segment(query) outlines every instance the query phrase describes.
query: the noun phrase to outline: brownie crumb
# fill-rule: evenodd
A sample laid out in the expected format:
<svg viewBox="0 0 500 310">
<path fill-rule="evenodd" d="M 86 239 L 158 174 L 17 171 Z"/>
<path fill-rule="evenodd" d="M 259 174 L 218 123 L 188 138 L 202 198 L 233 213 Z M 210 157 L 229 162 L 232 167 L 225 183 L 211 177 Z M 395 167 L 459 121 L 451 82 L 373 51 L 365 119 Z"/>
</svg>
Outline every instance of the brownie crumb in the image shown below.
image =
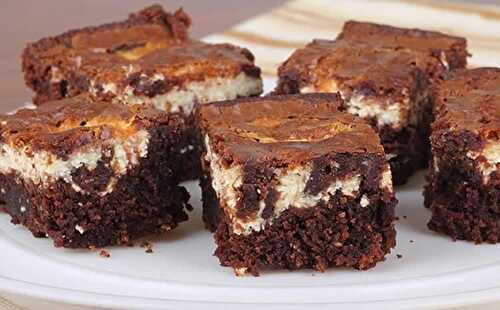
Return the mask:
<svg viewBox="0 0 500 310">
<path fill-rule="evenodd" d="M 409 240 L 410 243 L 414 243 L 414 240 Z"/>
<path fill-rule="evenodd" d="M 399 260 L 400 259 L 403 257 L 401 254 L 397 254 L 396 256 Z"/>
<path fill-rule="evenodd" d="M 101 250 L 99 254 L 101 257 L 109 258 L 111 256 L 109 252 L 105 250 Z"/>
<path fill-rule="evenodd" d="M 405 215 L 402 216 L 404 217 L 402 218 L 407 219 L 407 216 Z"/>
<path fill-rule="evenodd" d="M 147 241 L 145 241 L 141 243 L 141 247 L 143 247 L 144 248 L 146 253 L 153 253 L 153 244 Z"/>
<path fill-rule="evenodd" d="M 239 277 L 244 276 L 248 274 L 248 268 L 244 267 L 240 267 L 242 268 L 234 268 L 234 271 L 235 275 Z"/>
</svg>

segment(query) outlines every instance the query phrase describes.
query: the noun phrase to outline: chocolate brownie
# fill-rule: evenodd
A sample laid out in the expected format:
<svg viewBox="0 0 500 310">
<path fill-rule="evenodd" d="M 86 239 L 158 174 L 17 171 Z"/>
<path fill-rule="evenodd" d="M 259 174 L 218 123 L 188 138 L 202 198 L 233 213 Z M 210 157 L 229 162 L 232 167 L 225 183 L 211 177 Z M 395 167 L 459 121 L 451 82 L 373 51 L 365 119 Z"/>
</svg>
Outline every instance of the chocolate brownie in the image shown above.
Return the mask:
<svg viewBox="0 0 500 310">
<path fill-rule="evenodd" d="M 495 243 L 500 241 L 500 109 L 500 68 L 480 68 L 471 70 L 458 70 L 449 74 L 445 81 L 436 86 L 434 93 L 435 107 L 434 111 L 436 119 L 432 127 L 431 143 L 432 147 L 432 160 L 427 178 L 428 182 L 425 188 L 425 204 L 433 213 L 428 225 L 430 229 L 449 235 L 454 239 L 466 239 L 477 243 L 486 242 Z"/>
<path fill-rule="evenodd" d="M 249 273 L 256 275 L 263 269 L 292 269 L 312 268 L 322 271 L 330 267 L 343 266 L 366 269 L 381 261 L 395 244 L 394 209 L 397 202 L 394 195 L 390 169 L 378 136 L 364 121 L 339 110 L 342 99 L 336 94 L 308 94 L 239 99 L 200 106 L 197 115 L 204 150 L 202 163 L 204 174 L 201 181 L 203 196 L 204 218 L 208 228 L 215 230 L 216 254 L 223 266 L 232 266 L 238 275 Z"/>
<path fill-rule="evenodd" d="M 187 220 L 186 210 L 190 209 L 188 194 L 173 175 L 171 154 L 181 139 L 186 126 L 185 120 L 177 115 L 169 115 L 151 107 L 138 105 L 132 106 L 91 100 L 85 94 L 68 99 L 49 102 L 35 109 L 22 109 L 11 115 L 0 116 L 0 189 L 7 204 L 5 208 L 12 218 L 12 223 L 25 225 L 37 237 L 51 237 L 57 247 L 79 248 L 94 247 L 128 243 L 132 238 L 173 229 L 181 222 Z"/>
<path fill-rule="evenodd" d="M 467 51 L 467 42 L 465 38 L 445 34 L 440 32 L 415 29 L 403 28 L 367 22 L 348 21 L 346 22 L 338 39 L 347 40 L 354 43 L 369 44 L 373 46 L 385 47 L 404 48 L 422 52 L 439 60 L 447 70 L 452 70 L 460 68 L 465 68 L 469 54 Z M 429 67 L 428 73 L 430 77 L 439 78 L 439 72 Z"/>
<path fill-rule="evenodd" d="M 99 99 L 120 102 L 131 105 L 136 104 L 150 104 L 161 110 L 182 115 L 188 122 L 192 122 L 192 111 L 195 104 L 219 100 L 233 99 L 238 97 L 258 95 L 263 91 L 259 68 L 254 65 L 254 56 L 246 49 L 228 44 L 208 44 L 190 38 L 188 32 L 191 21 L 188 15 L 180 9 L 174 13 L 165 12 L 160 6 L 156 5 L 130 15 L 128 20 L 70 31 L 54 37 L 49 37 L 28 45 L 23 54 L 23 68 L 26 84 L 36 92 L 34 103 L 40 104 L 48 100 L 60 99 L 86 92 Z M 179 170 L 177 174 L 187 178 L 196 176 L 200 169 L 198 155 L 191 139 L 187 144 L 179 145 L 178 150 Z M 193 125 L 187 128 L 191 133 Z"/>
<path fill-rule="evenodd" d="M 343 31 L 335 41 L 327 40 L 315 40 L 304 48 L 295 51 L 289 59 L 281 65 L 278 71 L 279 81 L 275 93 L 280 94 L 323 92 L 339 92 L 345 101 L 345 109 L 349 112 L 369 120 L 379 133 L 391 165 L 395 184 L 402 184 L 416 170 L 426 165 L 429 154 L 429 128 L 432 116 L 430 103 L 428 97 L 428 85 L 443 76 L 449 69 L 465 65 L 466 52 L 464 39 L 452 37 L 433 32 L 405 29 L 367 23 L 347 22 Z"/>
</svg>

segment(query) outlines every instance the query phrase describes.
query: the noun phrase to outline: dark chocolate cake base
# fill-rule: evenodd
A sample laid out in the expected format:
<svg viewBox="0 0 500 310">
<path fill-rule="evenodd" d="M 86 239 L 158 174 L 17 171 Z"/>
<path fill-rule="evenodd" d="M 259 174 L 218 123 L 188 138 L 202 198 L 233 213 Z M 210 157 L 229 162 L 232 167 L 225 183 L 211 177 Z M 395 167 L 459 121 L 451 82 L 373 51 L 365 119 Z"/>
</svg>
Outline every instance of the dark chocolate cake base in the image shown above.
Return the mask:
<svg viewBox="0 0 500 310">
<path fill-rule="evenodd" d="M 391 153 L 398 155 L 387 160 L 391 168 L 393 185 L 404 185 L 413 174 L 417 171 L 427 167 L 430 155 L 429 131 L 430 125 L 430 117 L 428 117 L 429 120 L 418 128 L 412 127 L 408 127 L 397 133 L 383 130 L 380 135 L 386 154 Z"/>
<path fill-rule="evenodd" d="M 358 269 L 367 269 L 373 267 L 378 261 L 383 261 L 385 256 L 395 244 L 395 231 L 392 225 L 393 209 L 388 208 L 371 210 L 367 208 L 363 210 L 354 208 L 353 205 L 330 205 L 305 209 L 292 208 L 287 211 L 270 227 L 261 232 L 246 236 L 238 236 L 231 233 L 225 218 L 223 217 L 215 234 L 215 239 L 218 246 L 215 254 L 220 260 L 222 265 L 236 268 L 246 268 L 246 272 L 258 275 L 260 269 L 287 269 L 291 270 L 309 268 L 324 271 L 329 267 L 338 266 L 352 267 Z"/>
<path fill-rule="evenodd" d="M 192 117 L 186 121 L 190 124 L 185 132 L 180 142 L 175 148 L 172 153 L 172 162 L 173 176 L 177 178 L 180 182 L 197 179 L 200 177 L 201 173 L 200 152 L 199 141 L 195 132 Z"/>
<path fill-rule="evenodd" d="M 174 187 L 162 193 L 156 193 L 148 189 L 149 185 L 140 185 L 148 180 L 144 178 L 128 178 L 116 186 L 116 192 L 101 199 L 92 200 L 71 190 L 63 183 L 55 185 L 50 193 L 46 191 L 41 192 L 32 184 L 18 184 L 13 178 L 0 176 L 0 184 L 11 188 L 6 197 L 5 211 L 12 217 L 12 223 L 25 225 L 36 237 L 49 237 L 53 239 L 55 247 L 79 248 L 100 247 L 112 245 L 128 244 L 131 240 L 145 235 L 162 233 L 175 228 L 181 222 L 186 221 L 188 217 L 185 211 L 189 195 L 183 187 Z M 127 191 L 142 192 L 138 196 L 132 197 Z"/>
<path fill-rule="evenodd" d="M 219 215 L 220 209 L 216 194 L 211 184 L 211 179 L 209 175 L 203 174 L 200 178 L 200 185 L 202 196 L 203 207 L 202 214 L 202 218 L 206 229 L 212 232 L 215 232 L 219 223 Z"/>
<path fill-rule="evenodd" d="M 246 273 L 257 275 L 263 269 L 282 269 L 293 270 L 309 268 L 324 272 L 329 267 L 342 266 L 364 270 L 375 266 L 396 245 L 396 234 L 394 223 L 396 199 L 391 200 L 388 204 L 376 206 L 361 207 L 359 201 L 340 195 L 334 196 L 329 203 L 310 208 L 291 208 L 286 211 L 271 225 L 259 232 L 255 232 L 249 235 L 237 235 L 232 232 L 230 222 L 224 213 L 220 211 L 215 195 L 210 186 L 205 187 L 204 184 L 209 184 L 209 179 L 203 177 L 202 182 L 204 207 L 203 216 L 207 228 L 215 232 L 214 236 L 217 246 L 215 253 L 223 266 L 230 266 L 236 270 L 241 269 Z M 381 198 L 376 194 L 369 199 L 374 201 Z"/>
<path fill-rule="evenodd" d="M 428 224 L 429 229 L 449 236 L 454 240 L 465 240 L 472 241 L 476 243 L 498 243 L 500 240 L 500 212 L 492 215 L 492 211 L 488 208 L 483 206 L 477 206 L 475 203 L 468 201 L 465 206 L 466 210 L 457 210 L 446 200 L 441 202 L 437 201 L 431 206 L 432 216 Z M 464 206 L 462 202 L 461 208 Z"/>
<path fill-rule="evenodd" d="M 466 240 L 478 243 L 500 243 L 500 207 L 498 203 L 500 195 L 500 173 L 493 173 L 487 185 L 483 184 L 482 177 L 473 171 L 473 166 L 468 167 L 464 166 L 460 167 L 452 164 L 441 166 L 439 175 L 433 171 L 427 177 L 428 183 L 425 189 L 425 205 L 432 213 L 428 226 L 431 230 L 446 234 L 454 240 Z"/>
<path fill-rule="evenodd" d="M 147 157 L 141 159 L 140 164 L 132 168 L 119 178 L 111 191 L 105 195 L 101 194 L 114 176 L 109 168 L 109 157 L 100 161 L 95 169 L 80 168 L 72 172 L 72 179 L 84 192 L 75 190 L 72 184 L 60 179 L 44 186 L 25 180 L 13 173 L 0 176 L 0 189 L 4 189 L 5 211 L 12 216 L 12 223 L 25 225 L 36 237 L 49 237 L 53 239 L 55 247 L 80 248 L 99 247 L 129 243 L 132 239 L 146 235 L 169 231 L 188 218 L 186 211 L 192 209 L 188 203 L 189 195 L 185 188 L 177 185 L 177 181 L 172 174 L 172 163 L 165 148 L 176 139 L 168 126 L 160 126 L 150 131 L 151 137 Z"/>
</svg>

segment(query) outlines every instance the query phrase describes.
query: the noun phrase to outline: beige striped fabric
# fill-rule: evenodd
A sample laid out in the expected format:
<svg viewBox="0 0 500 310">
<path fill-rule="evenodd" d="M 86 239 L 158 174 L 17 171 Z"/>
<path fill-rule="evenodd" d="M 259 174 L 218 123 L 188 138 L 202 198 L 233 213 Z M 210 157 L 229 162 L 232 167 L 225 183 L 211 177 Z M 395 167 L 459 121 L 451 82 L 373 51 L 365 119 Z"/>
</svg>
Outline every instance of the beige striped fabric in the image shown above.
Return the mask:
<svg viewBox="0 0 500 310">
<path fill-rule="evenodd" d="M 26 309 L 19 306 L 18 306 L 12 302 L 0 296 L 0 310 L 24 310 Z"/>
<path fill-rule="evenodd" d="M 468 40 L 470 53 L 474 55 L 469 61 L 470 66 L 500 66 L 500 7 L 488 5 L 473 5 L 465 3 L 450 2 L 437 0 L 395 1 L 370 0 L 365 1 L 353 0 L 298 0 L 290 2 L 267 13 L 244 22 L 221 34 L 209 36 L 208 40 L 214 42 L 231 42 L 247 47 L 255 54 L 257 62 L 261 67 L 266 76 L 274 76 L 277 67 L 295 49 L 303 46 L 314 38 L 334 38 L 339 32 L 344 22 L 350 19 L 383 23 L 405 27 L 414 27 L 445 32 L 451 34 L 465 36 Z"/>
</svg>

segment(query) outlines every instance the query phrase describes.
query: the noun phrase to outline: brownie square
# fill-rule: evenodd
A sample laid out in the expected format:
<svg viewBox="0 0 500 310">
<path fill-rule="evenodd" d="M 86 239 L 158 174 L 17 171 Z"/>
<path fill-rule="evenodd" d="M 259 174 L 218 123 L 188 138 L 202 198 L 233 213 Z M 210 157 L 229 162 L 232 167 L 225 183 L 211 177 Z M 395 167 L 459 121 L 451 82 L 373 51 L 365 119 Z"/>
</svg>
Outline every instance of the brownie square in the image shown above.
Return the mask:
<svg viewBox="0 0 500 310">
<path fill-rule="evenodd" d="M 73 98 L 49 102 L 35 109 L 22 109 L 12 115 L 0 115 L 0 189 L 6 204 L 5 208 L 15 224 L 23 224 L 37 237 L 51 237 L 57 247 L 79 248 L 96 247 L 118 244 L 127 244 L 132 239 L 144 235 L 168 231 L 187 219 L 186 209 L 190 209 L 188 192 L 177 184 L 177 179 L 173 175 L 171 154 L 181 139 L 186 126 L 183 118 L 163 113 L 151 107 L 116 104 L 91 100 L 84 95 Z"/>
<path fill-rule="evenodd" d="M 392 169 L 395 184 L 403 184 L 412 173 L 428 164 L 429 144 L 428 140 L 430 123 L 432 118 L 431 107 L 428 97 L 428 86 L 433 80 L 438 80 L 451 68 L 464 66 L 467 53 L 464 39 L 447 36 L 442 34 L 411 29 L 404 29 L 367 23 L 347 22 L 337 40 L 316 40 L 293 53 L 291 57 L 282 64 L 278 70 L 279 81 L 275 94 L 286 94 L 322 92 L 339 92 L 343 98 L 346 111 L 368 120 L 379 133 Z"/>
<path fill-rule="evenodd" d="M 148 104 L 168 113 L 175 113 L 183 116 L 187 122 L 192 122 L 192 111 L 195 104 L 247 96 L 259 95 L 262 91 L 262 82 L 260 76 L 260 69 L 254 65 L 254 56 L 246 49 L 228 44 L 208 44 L 190 38 L 188 32 L 191 21 L 188 15 L 180 9 L 174 13 L 165 12 L 160 6 L 156 5 L 132 14 L 126 20 L 94 27 L 89 27 L 70 31 L 54 37 L 45 38 L 27 46 L 23 54 L 23 70 L 26 82 L 36 93 L 34 100 L 35 104 L 41 104 L 46 101 L 69 97 L 88 92 L 96 98 L 108 101 L 117 101 L 128 105 Z M 198 156 L 192 135 L 193 126 L 187 126 L 191 139 L 178 146 L 179 174 L 185 179 L 197 176 L 200 170 Z"/>
<path fill-rule="evenodd" d="M 395 246 L 394 209 L 397 202 L 394 195 L 390 169 L 378 136 L 363 120 L 338 110 L 342 100 L 335 94 L 307 94 L 309 95 L 272 96 L 260 98 L 249 98 L 200 106 L 197 115 L 204 149 L 202 163 L 204 174 L 201 180 L 203 196 L 204 219 L 208 228 L 215 230 L 216 254 L 223 266 L 231 266 L 238 275 L 249 273 L 256 275 L 263 269 L 292 269 L 313 268 L 321 271 L 334 266 L 344 266 L 365 269 L 375 266 Z"/>
<path fill-rule="evenodd" d="M 466 38 L 448 35 L 440 32 L 406 28 L 402 28 L 386 25 L 367 22 L 349 21 L 344 24 L 341 34 L 338 39 L 346 40 L 357 43 L 368 43 L 373 46 L 388 47 L 405 48 L 425 53 L 430 56 L 438 59 L 447 70 L 452 70 L 466 67 L 468 55 Z M 427 71 L 431 77 L 436 76 L 437 72 L 431 69 Z"/>
<path fill-rule="evenodd" d="M 428 225 L 430 229 L 446 234 L 455 239 L 469 240 L 478 243 L 484 242 L 495 243 L 499 241 L 500 233 L 500 100 L 500 68 L 479 68 L 471 70 L 458 70 L 450 74 L 447 79 L 438 85 L 434 93 L 436 119 L 432 127 L 431 143 L 432 147 L 432 161 L 427 178 L 428 182 L 425 188 L 425 204 L 433 213 Z"/>
</svg>

